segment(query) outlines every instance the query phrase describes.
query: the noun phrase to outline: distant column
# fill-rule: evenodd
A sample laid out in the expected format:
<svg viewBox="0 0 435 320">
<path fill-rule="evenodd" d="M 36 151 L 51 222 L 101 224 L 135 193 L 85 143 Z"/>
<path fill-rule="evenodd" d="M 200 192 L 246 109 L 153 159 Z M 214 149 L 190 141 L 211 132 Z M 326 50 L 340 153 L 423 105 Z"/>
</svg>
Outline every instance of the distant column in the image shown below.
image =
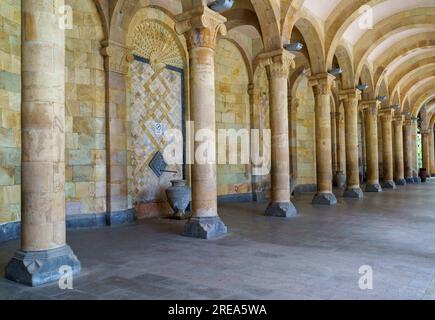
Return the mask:
<svg viewBox="0 0 435 320">
<path fill-rule="evenodd" d="M 393 118 L 394 134 L 394 177 L 396 185 L 406 185 L 406 182 L 404 174 L 404 159 L 403 136 L 403 116 L 401 115 Z"/>
<path fill-rule="evenodd" d="M 395 189 L 396 185 L 394 181 L 393 164 L 393 152 L 392 129 L 392 108 L 381 109 L 382 133 L 382 140 L 383 162 L 383 180 L 382 187 L 385 189 Z"/>
</svg>

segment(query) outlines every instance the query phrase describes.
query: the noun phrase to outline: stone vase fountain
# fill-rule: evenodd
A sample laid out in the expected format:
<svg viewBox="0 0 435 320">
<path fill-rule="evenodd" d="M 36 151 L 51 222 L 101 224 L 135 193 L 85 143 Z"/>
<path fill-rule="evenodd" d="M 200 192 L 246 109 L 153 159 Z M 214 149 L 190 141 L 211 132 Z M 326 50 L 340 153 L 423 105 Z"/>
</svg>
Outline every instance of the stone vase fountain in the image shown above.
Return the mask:
<svg viewBox="0 0 435 320">
<path fill-rule="evenodd" d="M 174 211 L 172 218 L 176 219 L 181 220 L 189 218 L 190 214 L 186 212 L 191 200 L 191 189 L 187 185 L 186 180 L 172 180 L 171 182 L 172 186 L 166 189 L 166 193 L 168 201 L 171 207 Z"/>
</svg>

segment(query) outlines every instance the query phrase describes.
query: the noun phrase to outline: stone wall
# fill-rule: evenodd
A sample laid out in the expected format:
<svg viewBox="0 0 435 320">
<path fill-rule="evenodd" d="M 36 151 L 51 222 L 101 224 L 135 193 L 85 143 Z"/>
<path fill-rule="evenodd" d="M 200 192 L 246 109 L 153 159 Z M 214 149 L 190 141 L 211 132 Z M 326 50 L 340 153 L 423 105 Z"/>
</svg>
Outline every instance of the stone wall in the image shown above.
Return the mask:
<svg viewBox="0 0 435 320">
<path fill-rule="evenodd" d="M 216 104 L 216 129 L 235 129 L 236 131 L 246 129 L 249 135 L 250 125 L 250 111 L 248 89 L 249 80 L 246 67 L 242 56 L 238 48 L 230 41 L 222 38 L 218 43 L 216 51 L 215 66 Z M 240 159 L 240 155 L 241 147 L 239 138 L 238 155 L 238 164 L 217 164 L 217 175 L 218 195 L 246 194 L 252 192 L 251 183 L 250 167 L 249 164 L 241 164 Z M 218 149 L 224 150 L 224 146 L 218 146 Z M 226 157 L 227 163 L 230 160 Z"/>
<path fill-rule="evenodd" d="M 95 4 L 90 0 L 67 0 L 65 4 L 73 6 L 73 28 L 66 31 L 66 177 L 65 191 L 66 195 L 66 215 L 76 214 L 99 213 L 106 211 L 106 186 L 105 97 L 105 85 L 104 60 L 100 53 L 101 49 L 101 42 L 104 38 L 101 22 Z"/>
<path fill-rule="evenodd" d="M 20 188 L 21 136 L 20 104 L 21 96 L 20 92 L 21 82 L 20 78 L 21 34 L 21 14 L 20 1 L 14 0 L 2 0 L 0 3 L 0 224 L 6 222 L 15 221 L 20 219 L 20 196 L 21 192 Z"/>
<path fill-rule="evenodd" d="M 315 125 L 314 102 L 314 97 L 312 89 L 308 84 L 308 80 L 307 77 L 303 77 L 299 83 L 296 92 L 297 105 L 296 126 L 297 154 L 297 162 L 296 185 L 311 185 L 316 184 L 316 166 L 315 143 Z"/>
</svg>

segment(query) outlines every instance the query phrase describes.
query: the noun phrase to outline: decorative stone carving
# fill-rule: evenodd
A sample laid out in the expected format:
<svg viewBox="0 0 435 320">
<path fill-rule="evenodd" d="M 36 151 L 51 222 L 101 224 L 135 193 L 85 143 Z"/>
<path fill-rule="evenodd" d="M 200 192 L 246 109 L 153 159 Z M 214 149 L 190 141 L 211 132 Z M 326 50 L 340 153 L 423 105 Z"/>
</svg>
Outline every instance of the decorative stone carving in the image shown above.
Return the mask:
<svg viewBox="0 0 435 320">
<path fill-rule="evenodd" d="M 317 95 L 330 95 L 331 93 L 332 88 L 335 87 L 335 77 L 327 73 L 322 73 L 324 74 L 318 74 L 313 76 L 309 78 L 309 85 L 313 87 L 314 94 Z"/>
<path fill-rule="evenodd" d="M 186 34 L 187 43 L 189 49 L 197 47 L 207 47 L 214 50 L 216 47 L 216 40 L 218 35 L 226 36 L 227 30 L 225 24 L 227 20 L 225 17 L 205 6 L 200 6 L 175 17 L 176 22 L 176 32 L 179 34 Z"/>
<path fill-rule="evenodd" d="M 288 78 L 289 74 L 290 68 L 295 68 L 295 62 L 294 60 L 295 56 L 291 53 L 283 49 L 270 52 L 261 54 L 257 57 L 260 67 L 266 67 L 267 75 L 269 79 L 277 77 L 282 78 Z"/>
<path fill-rule="evenodd" d="M 132 47 L 133 53 L 139 56 L 149 59 L 149 62 L 154 71 L 157 72 L 169 65 L 182 69 L 184 64 L 177 42 L 176 35 L 166 26 L 164 24 L 157 21 L 149 20 L 145 20 L 137 25 L 128 43 L 131 43 Z"/>
<path fill-rule="evenodd" d="M 101 53 L 105 58 L 105 68 L 107 71 L 111 71 L 123 74 L 127 74 L 129 70 L 129 65 L 133 60 L 133 56 L 131 52 L 131 48 L 127 47 L 123 45 L 113 41 L 108 41 L 106 40 L 101 43 L 103 47 Z"/>
</svg>

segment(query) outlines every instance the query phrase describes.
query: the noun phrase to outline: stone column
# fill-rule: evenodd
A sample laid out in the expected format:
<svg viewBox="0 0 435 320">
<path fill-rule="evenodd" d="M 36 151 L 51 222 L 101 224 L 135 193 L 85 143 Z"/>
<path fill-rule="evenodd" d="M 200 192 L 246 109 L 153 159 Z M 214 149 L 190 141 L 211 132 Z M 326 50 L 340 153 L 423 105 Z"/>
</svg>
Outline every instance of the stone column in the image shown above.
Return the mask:
<svg viewBox="0 0 435 320">
<path fill-rule="evenodd" d="M 345 134 L 345 129 L 344 116 L 342 112 L 336 113 L 337 123 L 337 137 L 338 145 L 337 143 L 338 163 L 336 176 L 337 182 L 337 186 L 341 189 L 345 188 L 346 184 L 346 157 Z"/>
<path fill-rule="evenodd" d="M 412 152 L 413 160 L 412 158 L 413 177 L 414 183 L 419 183 L 422 181 L 421 180 L 418 174 L 419 172 L 418 156 L 417 139 L 418 118 L 413 116 L 412 121 Z"/>
<path fill-rule="evenodd" d="M 403 132 L 403 115 L 394 117 L 393 121 L 394 131 L 394 177 L 396 185 L 406 185 L 406 181 L 404 177 L 404 165 Z"/>
<path fill-rule="evenodd" d="M 190 88 L 191 104 L 190 109 L 191 119 L 194 123 L 195 141 L 194 153 L 195 157 L 191 170 L 192 196 L 192 218 L 185 224 L 184 235 L 197 238 L 210 239 L 226 234 L 228 229 L 218 215 L 217 206 L 216 162 L 215 101 L 215 79 L 214 62 L 217 34 L 226 35 L 226 29 L 225 24 L 226 18 L 205 6 L 200 6 L 175 17 L 176 21 L 176 31 L 180 34 L 185 34 L 189 50 L 190 66 Z M 208 159 L 198 159 L 195 152 L 206 147 Z M 207 132 L 206 138 L 201 134 Z M 201 137 L 197 136 L 199 131 Z"/>
<path fill-rule="evenodd" d="M 406 119 L 403 130 L 404 134 L 404 167 L 405 179 L 407 183 L 414 183 L 413 169 L 413 154 L 414 152 L 412 139 L 413 123 L 412 119 Z"/>
<path fill-rule="evenodd" d="M 330 100 L 331 90 L 334 83 L 335 77 L 327 73 L 322 74 L 318 74 L 311 77 L 309 83 L 313 88 L 315 99 L 315 118 L 316 140 L 316 159 L 317 181 L 317 192 L 313 200 L 313 204 L 328 205 L 335 205 L 337 202 L 336 196 L 332 193 L 332 162 L 331 155 L 332 151 L 331 136 Z"/>
<path fill-rule="evenodd" d="M 428 172 L 429 177 L 432 177 L 432 174 L 434 171 L 435 156 L 434 151 L 434 133 L 433 128 L 430 128 L 429 131 L 429 168 L 430 168 Z"/>
<path fill-rule="evenodd" d="M 344 102 L 345 118 L 346 150 L 346 168 L 347 180 L 346 189 L 343 195 L 346 198 L 363 198 L 363 193 L 360 187 L 359 170 L 358 134 L 358 102 L 361 98 L 361 92 L 357 88 L 340 92 L 340 100 Z"/>
<path fill-rule="evenodd" d="M 258 57 L 260 64 L 265 65 L 269 81 L 270 107 L 270 124 L 272 137 L 271 152 L 271 179 L 272 197 L 271 202 L 266 210 L 266 216 L 285 217 L 291 217 L 297 214 L 296 209 L 290 199 L 290 173 L 289 140 L 288 99 L 288 79 L 290 67 L 294 65 L 294 55 L 283 49 L 262 54 Z"/>
<path fill-rule="evenodd" d="M 133 59 L 130 48 L 113 41 L 102 41 L 102 54 L 105 60 L 106 100 L 106 154 L 107 184 L 106 189 L 107 209 L 106 220 L 108 225 L 115 225 L 134 220 L 134 215 L 133 211 L 128 209 L 128 179 L 127 146 L 127 103 L 126 98 L 127 82 L 126 78 L 129 71 L 130 63 Z"/>
<path fill-rule="evenodd" d="M 365 114 L 365 132 L 366 144 L 367 166 L 368 173 L 367 182 L 365 190 L 367 192 L 381 192 L 382 189 L 379 183 L 379 166 L 378 143 L 378 125 L 377 121 L 378 117 L 378 110 L 380 102 L 376 100 L 372 100 L 370 101 L 364 101 L 361 105 L 363 106 Z"/>
<path fill-rule="evenodd" d="M 65 265 L 70 267 L 73 274 L 80 273 L 80 263 L 66 242 L 65 207 L 65 86 L 65 31 L 60 28 L 58 22 L 58 11 L 65 2 L 58 0 L 47 0 L 43 2 L 31 0 L 22 0 L 22 155 L 22 194 L 21 249 L 17 251 L 5 270 L 6 279 L 32 286 L 37 286 L 58 280 L 61 276 L 59 268 Z"/>
<path fill-rule="evenodd" d="M 381 110 L 382 132 L 382 140 L 383 162 L 383 177 L 384 179 L 382 185 L 383 189 L 395 189 L 396 185 L 394 181 L 393 170 L 393 152 L 392 129 L 392 109 L 386 108 Z"/>
<path fill-rule="evenodd" d="M 421 131 L 422 141 L 422 161 L 423 169 L 424 167 L 427 171 L 428 173 L 429 169 L 430 162 L 429 157 L 429 130 L 423 130 Z"/>
</svg>

